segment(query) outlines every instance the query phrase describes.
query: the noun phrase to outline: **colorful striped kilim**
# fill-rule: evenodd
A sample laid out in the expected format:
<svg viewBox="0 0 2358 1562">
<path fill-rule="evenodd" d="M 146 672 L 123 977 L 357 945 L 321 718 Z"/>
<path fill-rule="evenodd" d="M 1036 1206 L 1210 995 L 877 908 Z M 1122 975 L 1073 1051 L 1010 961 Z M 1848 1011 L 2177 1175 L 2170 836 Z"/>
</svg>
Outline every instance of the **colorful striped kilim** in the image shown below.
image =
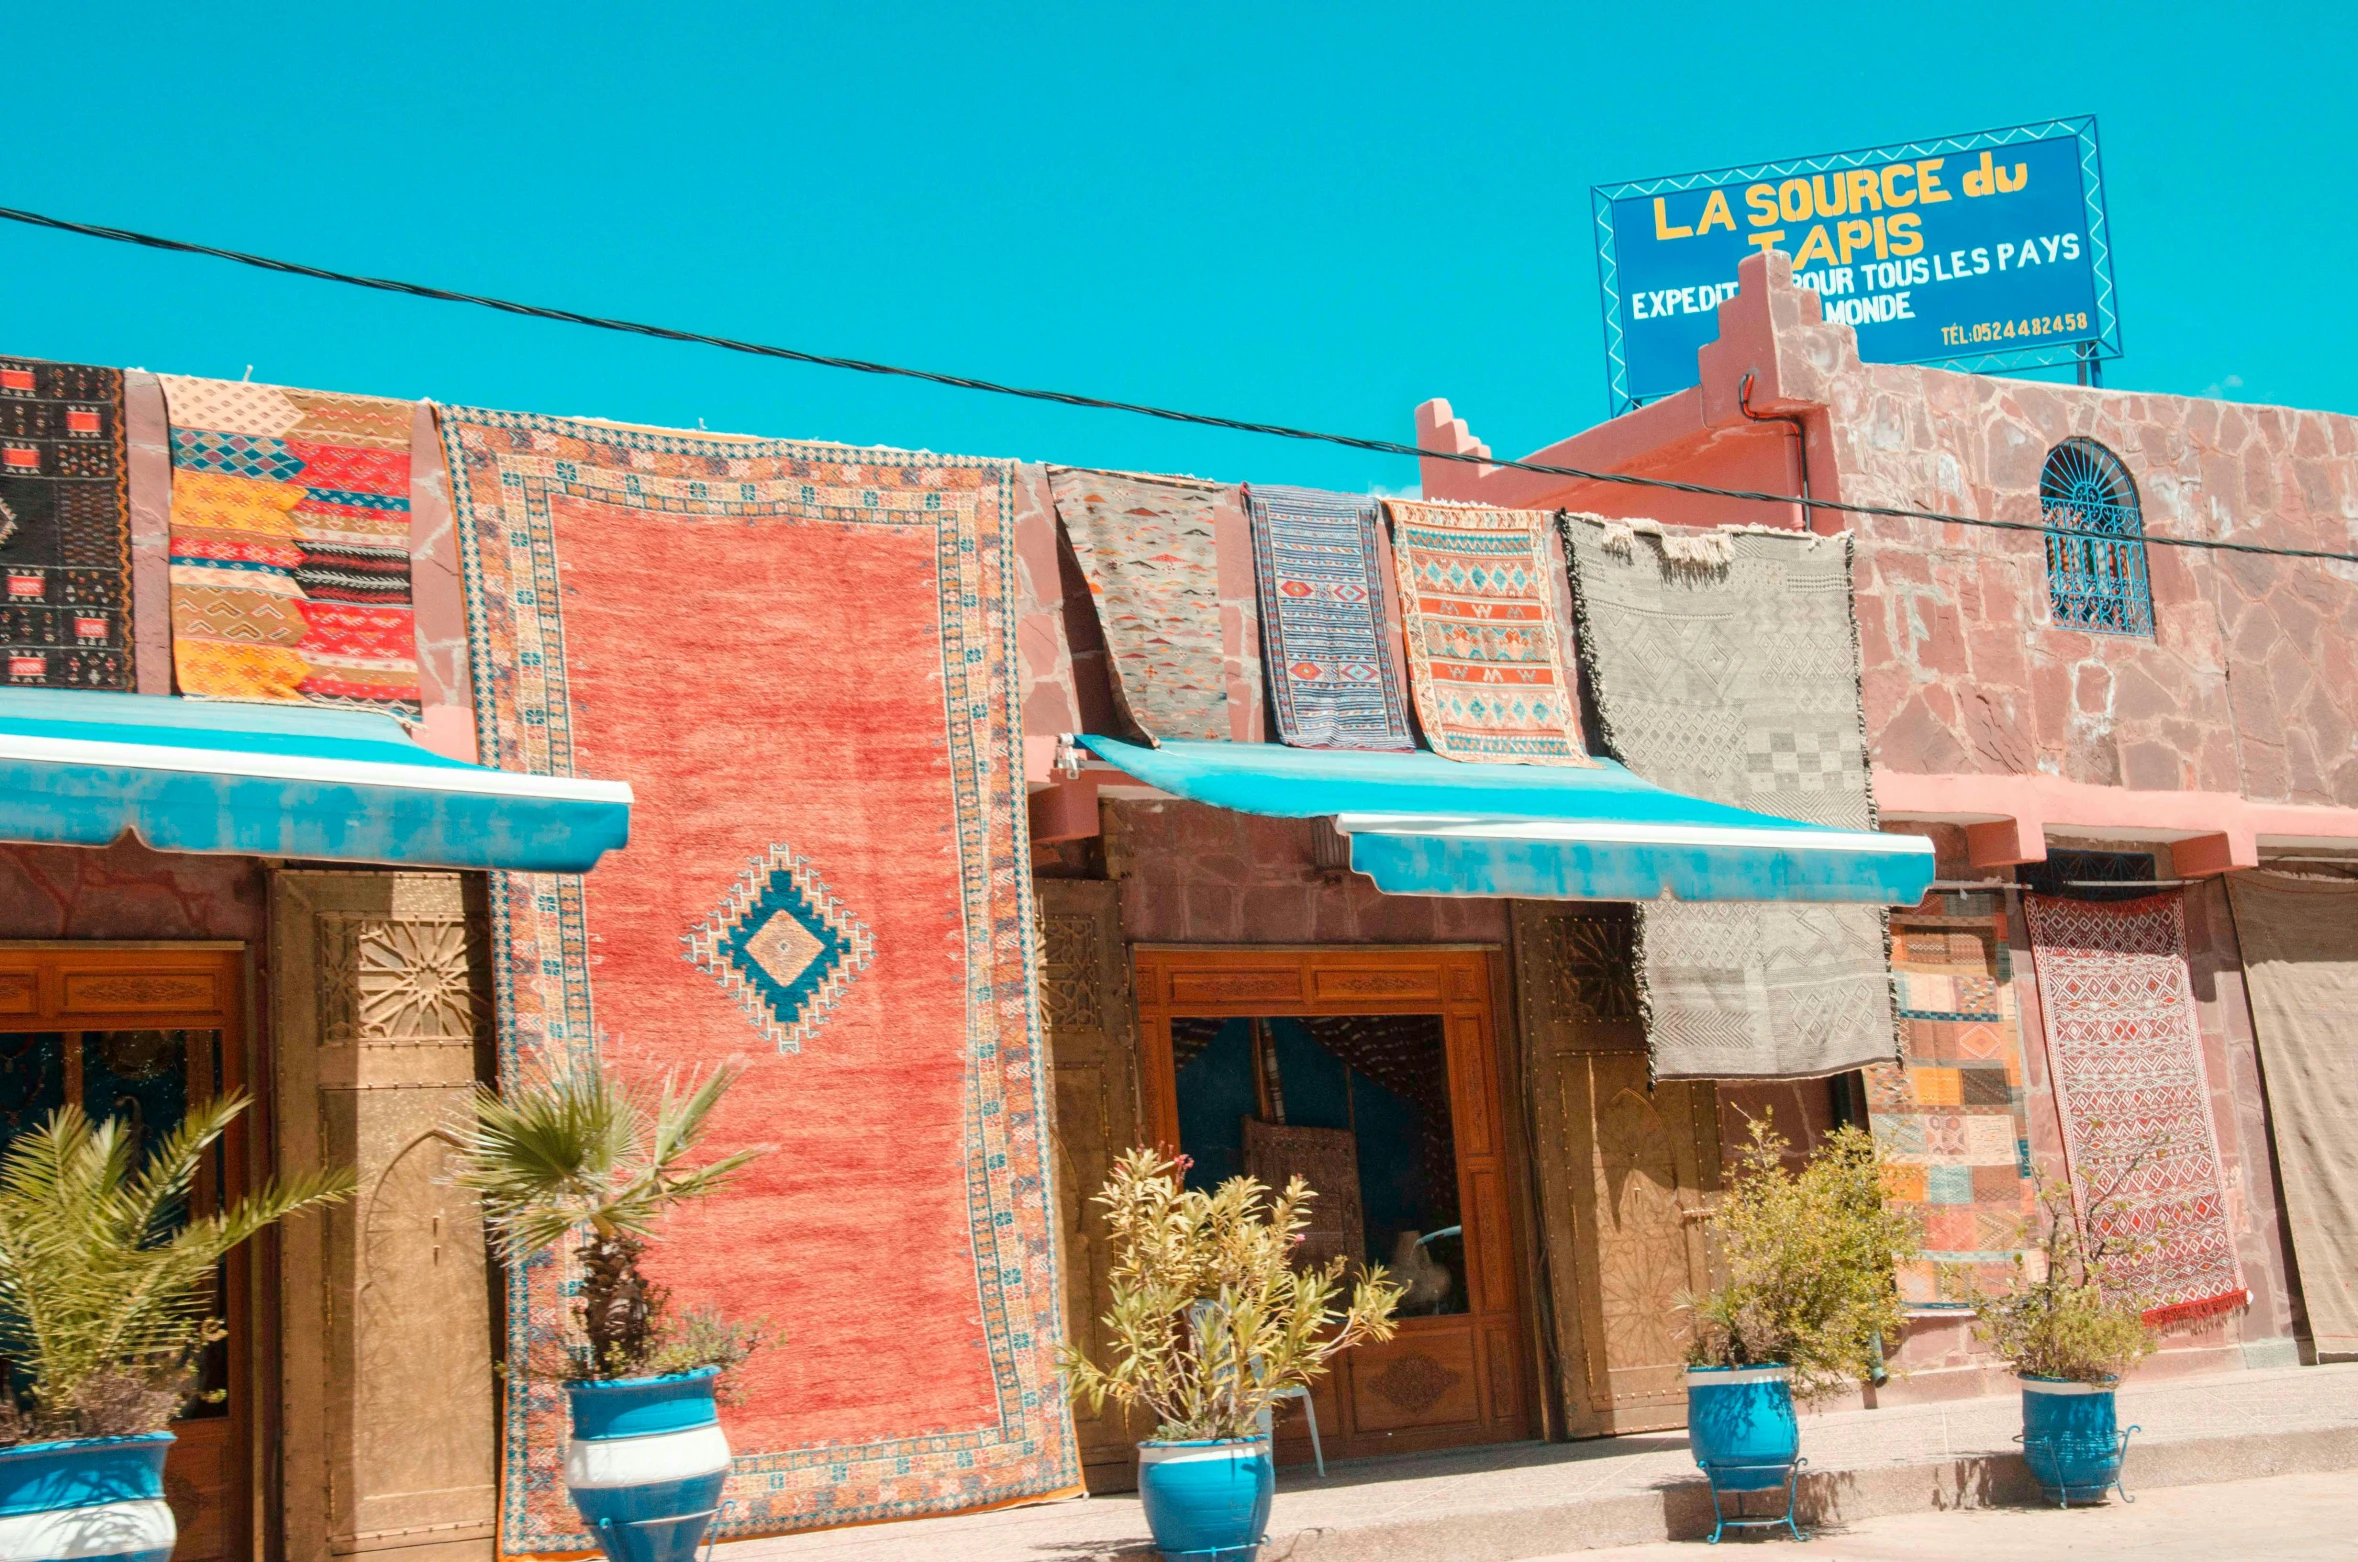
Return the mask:
<svg viewBox="0 0 2358 1562">
<path fill-rule="evenodd" d="M 0 574 L 7 594 L 0 606 L 0 653 L 8 684 L 118 690 L 132 687 L 130 560 L 121 373 L 114 369 L 22 359 L 0 359 Z"/>
<path fill-rule="evenodd" d="M 1580 733 L 1576 691 L 1569 674 L 1556 600 L 1559 584 L 1547 547 L 1548 513 L 1387 500 L 1401 594 L 1409 677 L 1426 740 L 1437 754 L 1456 760 L 1565 765 L 1591 765 Z"/>
<path fill-rule="evenodd" d="M 1873 1134 L 1890 1156 L 1892 1201 L 1922 1221 L 1924 1257 L 1899 1274 L 1903 1297 L 1913 1305 L 1962 1301 L 1943 1289 L 1940 1271 L 1949 1270 L 1989 1291 L 2003 1290 L 2011 1281 L 2014 1256 L 2024 1248 L 2033 1202 L 2022 1053 L 2003 911 L 1980 917 L 1894 919 L 1893 960 L 1902 1042 L 1900 1065 L 1878 1064 L 1865 1070 Z"/>
<path fill-rule="evenodd" d="M 1150 740 L 1260 741 L 1261 670 L 1250 560 L 1238 488 L 1233 485 L 1075 469 L 1055 469 L 1050 476 L 1057 512 L 1090 589 L 1112 661 L 1114 690 L 1137 730 Z M 1223 561 L 1223 532 L 1233 535 L 1232 558 Z"/>
<path fill-rule="evenodd" d="M 171 427 L 173 479 L 170 572 L 175 676 L 181 693 L 222 698 L 349 705 L 415 717 L 420 707 L 410 575 L 410 491 L 413 403 L 178 376 L 161 376 Z"/>
<path fill-rule="evenodd" d="M 1249 486 L 1247 491 L 1277 734 L 1288 745 L 1322 749 L 1413 750 L 1387 619 L 1372 498 L 1296 488 Z"/>
<path fill-rule="evenodd" d="M 716 1534 L 725 1539 L 970 1509 L 1071 1492 L 1079 1480 L 1073 1432 L 1055 1360 L 1062 1333 L 1056 1207 L 1048 1187 L 1047 1076 L 1032 1000 L 1035 965 L 1017 680 L 1012 466 L 967 458 L 679 433 L 449 407 L 441 418 L 468 597 L 480 745 L 487 762 L 525 773 L 627 777 L 635 792 L 630 842 L 585 877 L 493 874 L 491 908 L 502 1075 L 593 1046 L 641 1078 L 741 1057 L 748 1065 L 711 1122 L 715 1149 L 776 1145 L 725 1191 L 666 1218 L 647 1262 L 676 1305 L 768 1320 L 775 1341 L 733 1372 L 724 1423 L 735 1457 Z M 559 1385 L 507 1380 L 500 1550 L 508 1554 L 594 1551 L 563 1487 L 568 1419 Z M 511 1275 L 507 1315 L 512 1362 L 570 1340 L 566 1259 L 552 1253 Z M 694 676 L 669 677 L 659 649 L 699 625 Z"/>
<path fill-rule="evenodd" d="M 2093 1236 L 2150 1247 L 2112 1272 L 2117 1283 L 2146 1302 L 2148 1321 L 2161 1324 L 2211 1316 L 2242 1304 L 2248 1297 L 2228 1216 L 2225 1183 L 2187 965 L 2183 895 L 2174 891 L 2118 903 L 2032 895 L 2023 896 L 2071 1180 L 2084 1210 L 2092 1200 L 2105 1203 L 2091 1227 Z"/>
</svg>

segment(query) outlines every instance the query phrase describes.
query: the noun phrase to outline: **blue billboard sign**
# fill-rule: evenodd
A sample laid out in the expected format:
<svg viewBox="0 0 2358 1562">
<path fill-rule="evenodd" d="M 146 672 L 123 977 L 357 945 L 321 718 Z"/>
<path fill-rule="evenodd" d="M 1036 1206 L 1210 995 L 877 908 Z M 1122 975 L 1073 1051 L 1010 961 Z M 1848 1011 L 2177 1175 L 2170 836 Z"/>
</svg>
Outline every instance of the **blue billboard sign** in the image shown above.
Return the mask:
<svg viewBox="0 0 2358 1562">
<path fill-rule="evenodd" d="M 2095 121 L 2086 117 L 1805 159 L 1594 188 L 1611 394 L 1616 412 L 1697 384 L 1697 349 L 1718 336 L 1717 305 L 1736 294 L 1738 263 L 1758 250 L 1779 249 L 1791 256 L 1795 281 L 1820 293 L 1825 319 L 1855 326 L 1863 359 L 1893 363 L 1937 363 L 1988 371 L 2118 357 L 2120 342 Z"/>
</svg>

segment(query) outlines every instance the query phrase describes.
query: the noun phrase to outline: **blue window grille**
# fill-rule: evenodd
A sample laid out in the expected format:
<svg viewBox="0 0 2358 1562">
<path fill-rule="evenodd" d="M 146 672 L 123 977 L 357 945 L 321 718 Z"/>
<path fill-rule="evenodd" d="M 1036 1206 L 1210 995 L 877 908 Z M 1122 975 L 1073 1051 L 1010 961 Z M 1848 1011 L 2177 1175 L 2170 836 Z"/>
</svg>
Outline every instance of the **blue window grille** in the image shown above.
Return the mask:
<svg viewBox="0 0 2358 1562">
<path fill-rule="evenodd" d="M 2117 456 L 2093 440 L 2075 437 L 2055 447 L 2046 460 L 2040 484 L 2042 519 L 2047 526 L 2046 545 L 2052 613 L 2057 625 L 2095 632 L 2151 637 L 2154 629 L 2140 506 L 2133 480 Z"/>
</svg>

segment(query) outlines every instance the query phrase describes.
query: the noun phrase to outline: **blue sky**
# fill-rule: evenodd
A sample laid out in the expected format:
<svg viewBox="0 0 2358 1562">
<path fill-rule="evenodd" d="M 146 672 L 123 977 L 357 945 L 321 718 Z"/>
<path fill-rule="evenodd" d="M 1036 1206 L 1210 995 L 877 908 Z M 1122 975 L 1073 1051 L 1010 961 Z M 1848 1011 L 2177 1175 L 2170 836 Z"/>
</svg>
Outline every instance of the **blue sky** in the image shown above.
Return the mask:
<svg viewBox="0 0 2358 1562">
<path fill-rule="evenodd" d="M 823 351 L 1272 421 L 1410 440 L 1413 405 L 1441 394 L 1500 452 L 1520 454 L 1607 415 L 1587 191 L 1592 184 L 2092 112 L 2100 120 L 2127 351 L 2108 384 L 2358 412 L 2349 147 L 2358 143 L 2358 29 L 2339 8 L 2025 5 L 1824 7 L 1321 6 L 503 5 L 400 6 L 25 6 L 10 21 L 9 139 L 0 203 L 360 271 Z M 790 366 L 335 287 L 0 224 L 0 351 L 68 359 L 643 422 L 1356 488 L 1412 484 L 1414 463 Z"/>
</svg>

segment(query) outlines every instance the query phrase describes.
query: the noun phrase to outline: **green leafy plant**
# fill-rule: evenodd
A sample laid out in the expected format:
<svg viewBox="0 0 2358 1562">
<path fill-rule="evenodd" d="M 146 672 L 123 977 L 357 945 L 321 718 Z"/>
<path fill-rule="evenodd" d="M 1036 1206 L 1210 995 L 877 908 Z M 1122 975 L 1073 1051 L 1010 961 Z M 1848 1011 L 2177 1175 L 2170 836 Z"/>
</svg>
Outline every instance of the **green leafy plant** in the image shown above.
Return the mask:
<svg viewBox="0 0 2358 1562">
<path fill-rule="evenodd" d="M 1899 1339 L 1904 1316 L 1895 1267 L 1920 1253 L 1921 1233 L 1914 1219 L 1885 1202 L 1885 1156 L 1868 1133 L 1847 1125 L 1823 1137 L 1798 1171 L 1787 1164 L 1788 1143 L 1765 1116 L 1754 1120 L 1729 1189 L 1708 1218 L 1722 1280 L 1710 1293 L 1681 1297 L 1694 1322 L 1688 1360 L 1698 1366 L 1782 1365 L 1790 1368 L 1795 1398 L 1816 1399 L 1881 1372 L 1883 1341 Z"/>
<path fill-rule="evenodd" d="M 453 1132 L 459 1151 L 456 1182 L 477 1192 L 507 1261 L 519 1265 L 580 1229 L 582 1278 L 575 1316 L 587 1349 L 526 1367 L 550 1376 L 605 1379 L 734 1366 L 762 1341 L 759 1326 L 729 1323 L 709 1311 L 670 1320 L 667 1294 L 640 1271 L 647 1240 L 671 1206 L 717 1191 L 771 1146 L 750 1146 L 701 1165 L 688 1164 L 720 1099 L 744 1068 L 734 1058 L 708 1076 L 664 1077 L 658 1092 L 626 1084 L 596 1058 L 536 1074 L 505 1093 L 478 1091 L 471 1120 Z"/>
<path fill-rule="evenodd" d="M 1314 1193 L 1298 1176 L 1279 1194 L 1248 1177 L 1233 1178 L 1211 1193 L 1182 1187 L 1185 1162 L 1139 1148 L 1120 1158 L 1096 1201 L 1108 1211 L 1112 1257 L 1109 1360 L 1102 1368 L 1068 1345 L 1061 1359 L 1073 1392 L 1098 1410 L 1110 1399 L 1126 1409 L 1144 1409 L 1156 1416 L 1158 1441 L 1253 1439 L 1261 1413 L 1289 1390 L 1308 1386 L 1340 1352 L 1358 1343 L 1391 1339 L 1401 1288 L 1386 1282 L 1380 1267 L 1362 1271 L 1343 1302 L 1345 1259 L 1310 1268 L 1293 1264 Z"/>
<path fill-rule="evenodd" d="M 1976 1307 L 1975 1337 L 2011 1365 L 2019 1375 L 2093 1384 L 2113 1384 L 2156 1348 L 2156 1335 L 2143 1319 L 2143 1299 L 2108 1281 L 2107 1271 L 2149 1250 L 2152 1244 L 2120 1234 L 2084 1235 L 2110 1224 L 2098 1218 L 2112 1201 L 2109 1190 L 2089 1200 L 2085 1227 L 2075 1216 L 2070 1190 L 2037 1179 L 2039 1234 L 2036 1246 L 2016 1255 L 2011 1288 L 1993 1296 L 1964 1281 L 1956 1289 Z"/>
<path fill-rule="evenodd" d="M 139 1136 L 127 1119 L 92 1120 L 70 1104 L 15 1141 L 0 1162 L 0 1350 L 30 1383 L 29 1407 L 13 1407 L 0 1436 L 55 1438 L 132 1435 L 163 1430 L 193 1396 L 199 1357 L 220 1334 L 214 1287 L 221 1260 L 250 1237 L 293 1213 L 348 1198 L 354 1183 L 349 1170 L 299 1174 L 275 1180 L 215 1213 L 190 1216 L 187 1203 L 203 1158 L 249 1102 L 233 1092 L 196 1104 L 142 1156 Z"/>
</svg>

